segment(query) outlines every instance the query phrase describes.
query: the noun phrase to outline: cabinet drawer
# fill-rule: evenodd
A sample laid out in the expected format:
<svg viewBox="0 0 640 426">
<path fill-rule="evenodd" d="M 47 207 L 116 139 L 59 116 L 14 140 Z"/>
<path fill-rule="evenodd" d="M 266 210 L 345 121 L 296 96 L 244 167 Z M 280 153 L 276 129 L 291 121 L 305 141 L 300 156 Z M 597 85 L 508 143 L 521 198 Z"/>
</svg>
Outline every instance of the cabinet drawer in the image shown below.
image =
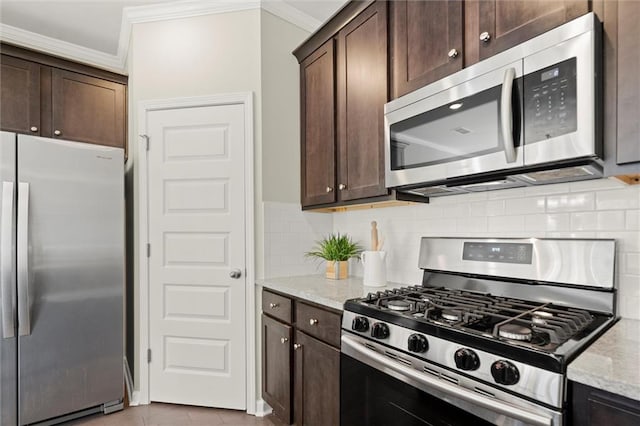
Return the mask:
<svg viewBox="0 0 640 426">
<path fill-rule="evenodd" d="M 297 302 L 296 307 L 295 323 L 297 328 L 308 334 L 326 342 L 336 347 L 340 348 L 340 337 L 341 315 L 308 305 L 301 302 Z"/>
<path fill-rule="evenodd" d="M 263 289 L 262 298 L 262 311 L 268 315 L 290 324 L 292 321 L 292 302 L 289 298 L 264 290 Z"/>
</svg>

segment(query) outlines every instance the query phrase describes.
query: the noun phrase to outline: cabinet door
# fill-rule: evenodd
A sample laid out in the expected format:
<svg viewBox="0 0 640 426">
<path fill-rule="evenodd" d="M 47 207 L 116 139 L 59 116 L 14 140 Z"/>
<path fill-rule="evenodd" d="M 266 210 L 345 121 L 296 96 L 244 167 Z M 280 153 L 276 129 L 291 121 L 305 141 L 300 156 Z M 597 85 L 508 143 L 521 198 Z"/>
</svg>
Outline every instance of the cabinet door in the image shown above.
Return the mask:
<svg viewBox="0 0 640 426">
<path fill-rule="evenodd" d="M 391 81 L 392 98 L 396 98 L 461 69 L 463 65 L 462 55 L 463 23 L 462 2 L 458 0 L 447 1 L 443 0 L 433 1 L 398 0 L 390 3 L 390 14 L 391 68 L 392 72 Z"/>
<path fill-rule="evenodd" d="M 281 323 L 263 314 L 262 319 L 262 340 L 263 344 L 262 361 L 262 368 L 263 398 L 273 409 L 275 414 L 289 425 L 291 422 L 291 388 L 292 384 L 291 375 L 291 353 L 292 327 Z"/>
<path fill-rule="evenodd" d="M 295 392 L 295 423 L 299 426 L 316 426 L 339 425 L 340 381 L 340 354 L 339 350 L 301 332 L 296 330 L 295 341 L 297 345 L 295 351 L 295 382 L 294 386 Z"/>
<path fill-rule="evenodd" d="M 1 94 L 0 101 L 1 108 L 0 119 L 0 129 L 7 131 L 40 135 L 40 64 L 15 58 L 10 56 L 2 55 L 0 77 Z"/>
<path fill-rule="evenodd" d="M 634 1 L 619 1 L 618 6 L 618 35 L 617 58 L 618 72 L 617 109 L 618 113 L 617 122 L 617 164 L 631 163 L 640 161 L 640 110 L 640 50 L 640 38 L 637 28 L 640 21 L 640 2 Z"/>
<path fill-rule="evenodd" d="M 52 72 L 52 104 L 53 116 L 52 120 L 55 137 L 83 142 L 124 148 L 126 139 L 125 131 L 126 106 L 125 87 L 120 84 L 72 72 L 54 68 Z"/>
<path fill-rule="evenodd" d="M 334 41 L 331 39 L 302 62 L 300 71 L 301 91 L 301 136 L 302 140 L 301 155 L 301 202 L 303 206 L 331 203 L 336 201 L 335 178 L 335 126 L 334 118 L 335 106 L 334 73 L 335 66 L 334 53 Z"/>
<path fill-rule="evenodd" d="M 384 105 L 387 100 L 387 2 L 378 1 L 374 3 L 345 26 L 338 34 L 337 108 L 338 120 L 338 165 L 339 169 L 338 180 L 339 200 L 351 200 L 388 194 L 384 180 Z"/>
<path fill-rule="evenodd" d="M 637 426 L 640 422 L 640 402 L 575 382 L 570 382 L 570 386 L 572 391 L 571 412 L 572 421 L 570 425 L 579 426 L 595 426 L 604 425 L 627 426 Z"/>
<path fill-rule="evenodd" d="M 484 59 L 527 40 L 573 19 L 584 14 L 589 11 L 589 2 L 584 0 L 482 0 L 478 2 L 470 2 L 477 4 L 475 8 L 467 8 L 468 13 L 466 19 L 473 21 L 477 19 L 477 23 L 470 22 L 468 28 L 477 28 L 477 34 L 470 33 L 467 39 L 477 46 L 480 60 Z M 481 34 L 486 32 L 489 37 L 486 41 L 480 40 Z"/>
</svg>

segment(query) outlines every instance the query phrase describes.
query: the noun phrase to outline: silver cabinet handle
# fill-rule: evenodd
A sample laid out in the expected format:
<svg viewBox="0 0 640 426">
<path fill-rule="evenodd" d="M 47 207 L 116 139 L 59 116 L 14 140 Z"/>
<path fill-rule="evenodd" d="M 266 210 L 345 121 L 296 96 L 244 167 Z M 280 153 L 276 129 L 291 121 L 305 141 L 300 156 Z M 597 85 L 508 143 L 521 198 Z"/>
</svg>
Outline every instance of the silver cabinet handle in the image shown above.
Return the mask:
<svg viewBox="0 0 640 426">
<path fill-rule="evenodd" d="M 234 279 L 239 279 L 242 275 L 242 273 L 240 269 L 232 269 L 234 270 L 230 271 L 229 276 Z"/>
<path fill-rule="evenodd" d="M 457 57 L 459 53 L 457 49 L 453 48 L 455 49 L 451 49 L 448 53 L 448 57 L 451 58 L 455 58 Z"/>
<path fill-rule="evenodd" d="M 319 319 L 313 319 L 313 318 L 309 320 L 309 324 L 312 326 L 317 325 L 319 321 L 317 320 Z"/>
<path fill-rule="evenodd" d="M 269 306 L 272 309 L 274 309 L 280 306 L 279 305 L 278 303 L 270 303 Z"/>
<path fill-rule="evenodd" d="M 346 189 L 346 185 L 344 184 L 339 184 L 338 188 L 340 189 L 338 190 L 342 190 Z"/>
<path fill-rule="evenodd" d="M 284 337 L 283 336 L 280 340 L 282 344 L 286 344 L 284 343 L 288 342 L 288 338 Z"/>
<path fill-rule="evenodd" d="M 380 371 L 386 371 L 390 370 L 404 378 L 406 382 L 428 392 L 431 388 L 471 404 L 473 404 L 504 415 L 508 417 L 520 420 L 527 424 L 542 426 L 552 426 L 553 419 L 521 408 L 496 399 L 487 397 L 462 387 L 420 372 L 397 362 L 364 346 L 351 337 L 343 334 L 341 338 L 342 346 L 342 352 Z"/>
<path fill-rule="evenodd" d="M 300 344 L 295 343 L 293 346 L 294 350 L 297 350 L 301 348 L 303 346 Z"/>
<path fill-rule="evenodd" d="M 490 33 L 486 32 L 482 32 L 480 35 L 480 40 L 486 43 L 491 39 L 491 37 Z"/>
<path fill-rule="evenodd" d="M 509 68 L 505 70 L 505 72 L 501 92 L 500 115 L 502 139 L 503 137 L 504 150 L 507 163 L 512 163 L 516 161 L 515 141 L 513 135 L 513 119 L 512 104 L 511 104 L 513 84 L 515 77 L 515 68 Z"/>
<path fill-rule="evenodd" d="M 15 333 L 14 315 L 13 310 L 13 284 L 12 276 L 13 266 L 12 241 L 14 189 L 14 182 L 2 182 L 2 195 L 0 233 L 0 296 L 2 299 L 1 313 L 2 329 L 2 338 L 9 338 L 14 337 Z"/>
<path fill-rule="evenodd" d="M 328 187 L 326 187 L 326 192 L 329 193 L 333 191 L 333 187 L 326 186 Z"/>
<path fill-rule="evenodd" d="M 62 133 L 63 132 L 59 130 L 55 130 L 54 133 L 55 136 L 60 136 Z"/>
<path fill-rule="evenodd" d="M 29 183 L 20 182 L 18 185 L 18 201 L 17 240 L 16 244 L 18 248 L 17 253 L 17 281 L 18 303 L 18 329 L 20 337 L 30 335 L 31 331 L 30 322 L 29 285 L 29 271 L 28 250 L 29 236 L 28 238 L 29 198 Z"/>
<path fill-rule="evenodd" d="M 31 132 L 38 132 L 38 127 L 36 126 L 31 126 L 30 129 Z"/>
</svg>

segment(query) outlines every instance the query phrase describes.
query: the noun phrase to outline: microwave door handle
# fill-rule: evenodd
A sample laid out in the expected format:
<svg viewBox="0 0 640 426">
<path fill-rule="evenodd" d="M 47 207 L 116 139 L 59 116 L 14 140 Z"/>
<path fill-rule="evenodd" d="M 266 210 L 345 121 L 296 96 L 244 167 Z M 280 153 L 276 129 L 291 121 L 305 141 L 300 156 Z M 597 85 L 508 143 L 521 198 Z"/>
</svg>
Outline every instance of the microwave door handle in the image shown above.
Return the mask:
<svg viewBox="0 0 640 426">
<path fill-rule="evenodd" d="M 505 70 L 501 93 L 500 115 L 501 130 L 505 155 L 507 163 L 512 163 L 516 161 L 515 141 L 513 135 L 513 126 L 512 95 L 513 85 L 515 77 L 515 68 L 512 67 Z"/>
</svg>

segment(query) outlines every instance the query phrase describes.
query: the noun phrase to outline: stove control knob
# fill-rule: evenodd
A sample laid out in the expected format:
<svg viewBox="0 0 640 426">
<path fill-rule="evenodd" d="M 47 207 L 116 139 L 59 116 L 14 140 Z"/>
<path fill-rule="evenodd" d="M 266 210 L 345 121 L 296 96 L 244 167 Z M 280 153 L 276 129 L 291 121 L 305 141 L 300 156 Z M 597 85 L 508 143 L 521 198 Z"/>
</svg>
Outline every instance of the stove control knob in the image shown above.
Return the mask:
<svg viewBox="0 0 640 426">
<path fill-rule="evenodd" d="M 371 336 L 378 339 L 384 339 L 388 337 L 389 337 L 389 328 L 386 324 L 382 323 L 374 323 L 372 326 L 371 332 Z"/>
<path fill-rule="evenodd" d="M 456 351 L 454 355 L 454 359 L 455 363 L 458 368 L 463 370 L 470 371 L 477 370 L 480 365 L 480 361 L 476 353 L 469 349 L 461 348 Z"/>
<path fill-rule="evenodd" d="M 429 347 L 426 337 L 420 334 L 411 334 L 408 339 L 408 350 L 412 352 L 419 353 L 423 353 L 427 351 Z"/>
<path fill-rule="evenodd" d="M 352 322 L 352 330 L 360 332 L 365 332 L 369 330 L 369 323 L 367 319 L 367 318 L 359 316 L 355 316 Z"/>
<path fill-rule="evenodd" d="M 496 383 L 504 385 L 512 385 L 516 384 L 519 380 L 519 372 L 516 366 L 509 362 L 504 360 L 500 360 L 493 363 L 491 367 L 491 373 Z"/>
</svg>

